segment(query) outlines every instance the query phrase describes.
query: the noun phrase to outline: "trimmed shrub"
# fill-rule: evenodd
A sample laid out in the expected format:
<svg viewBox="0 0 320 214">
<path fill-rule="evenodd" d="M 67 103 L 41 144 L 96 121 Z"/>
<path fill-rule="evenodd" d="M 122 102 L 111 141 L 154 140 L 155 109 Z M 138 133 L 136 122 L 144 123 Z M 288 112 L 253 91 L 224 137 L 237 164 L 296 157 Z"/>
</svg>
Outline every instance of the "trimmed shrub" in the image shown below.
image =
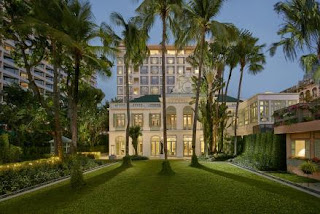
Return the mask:
<svg viewBox="0 0 320 214">
<path fill-rule="evenodd" d="M 7 163 L 16 162 L 20 161 L 20 158 L 22 154 L 22 150 L 21 148 L 10 144 L 9 141 L 9 135 L 7 134 L 4 134 L 0 135 L 0 163 Z"/>
<path fill-rule="evenodd" d="M 76 156 L 72 159 L 71 175 L 70 182 L 72 189 L 76 189 L 77 190 L 82 188 L 82 187 L 85 183 L 84 181 L 82 168 L 81 163 L 82 160 Z"/>
<path fill-rule="evenodd" d="M 130 156 L 132 161 L 145 160 L 149 160 L 149 158 L 145 156 L 135 155 L 131 155 L 133 156 Z"/>
<path fill-rule="evenodd" d="M 234 159 L 234 162 L 244 166 L 266 171 L 271 170 L 286 170 L 286 149 L 285 136 L 281 135 L 275 135 L 269 132 L 267 133 L 261 133 L 253 135 L 245 136 L 244 139 L 244 151 L 241 155 Z"/>
</svg>

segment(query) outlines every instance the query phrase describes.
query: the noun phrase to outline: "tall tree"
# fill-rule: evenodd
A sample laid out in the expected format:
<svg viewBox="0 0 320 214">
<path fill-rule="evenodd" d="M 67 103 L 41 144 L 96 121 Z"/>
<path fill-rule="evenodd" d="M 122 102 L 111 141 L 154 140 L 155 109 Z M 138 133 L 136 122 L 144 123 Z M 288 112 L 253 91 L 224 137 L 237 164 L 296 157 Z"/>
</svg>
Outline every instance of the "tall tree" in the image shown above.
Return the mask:
<svg viewBox="0 0 320 214">
<path fill-rule="evenodd" d="M 138 155 L 138 139 L 141 135 L 142 137 L 141 127 L 139 126 L 132 126 L 131 128 L 130 126 L 129 134 L 132 139 L 132 144 L 134 148 L 135 152 L 135 155 Z"/>
<path fill-rule="evenodd" d="M 235 115 L 234 128 L 234 134 L 235 138 L 234 147 L 234 155 L 237 155 L 237 133 L 238 115 L 242 84 L 243 79 L 244 71 L 247 67 L 249 73 L 254 75 L 263 70 L 264 69 L 263 65 L 265 64 L 265 56 L 262 51 L 265 45 L 258 45 L 257 43 L 259 39 L 252 36 L 251 32 L 246 31 L 242 31 L 240 35 L 236 45 L 235 50 L 239 58 L 240 72 L 240 76 L 238 88 L 237 102 Z"/>
<path fill-rule="evenodd" d="M 95 24 L 90 4 L 88 1 L 72 0 L 68 0 L 63 11 L 63 22 L 62 22 L 64 33 L 70 37 L 72 41 L 68 46 L 69 53 L 73 61 L 73 72 L 69 76 L 71 81 L 69 93 L 70 103 L 72 143 L 72 152 L 75 152 L 77 148 L 78 134 L 78 126 L 77 122 L 78 116 L 79 88 L 79 81 L 87 71 L 91 74 L 96 71 L 100 71 L 108 76 L 111 75 L 110 69 L 112 65 L 111 61 L 106 57 L 106 54 L 113 54 L 116 49 L 117 43 L 116 37 L 109 27 L 104 24 L 102 24 L 100 28 Z M 91 42 L 95 39 L 101 39 L 102 45 L 91 45 Z"/>
<path fill-rule="evenodd" d="M 189 42 L 197 42 L 196 50 L 194 51 L 199 52 L 199 67 L 198 80 L 196 88 L 195 114 L 194 116 L 192 138 L 192 144 L 193 152 L 191 166 L 197 166 L 199 165 L 197 157 L 195 152 L 196 142 L 197 123 L 198 117 L 198 110 L 199 104 L 200 90 L 202 79 L 202 73 L 205 49 L 205 42 L 206 36 L 215 36 L 221 34 L 228 35 L 228 30 L 230 26 L 228 24 L 224 24 L 214 20 L 219 12 L 225 0 L 191 0 L 186 4 L 184 6 L 183 15 L 183 24 L 181 24 L 181 28 L 178 32 L 178 38 L 176 42 L 181 48 Z"/>
<path fill-rule="evenodd" d="M 127 114 L 126 139 L 126 156 L 123 160 L 123 164 L 127 166 L 131 166 L 131 162 L 129 154 L 129 145 L 130 123 L 130 103 L 129 86 L 130 88 L 129 81 L 129 66 L 133 66 L 135 69 L 142 64 L 144 59 L 146 58 L 148 53 L 148 49 L 146 44 L 148 37 L 147 31 L 143 28 L 138 26 L 136 18 L 131 18 L 127 23 L 120 13 L 112 13 L 110 17 L 114 24 L 123 28 L 122 30 L 121 37 L 122 42 L 125 47 L 124 61 L 125 67 L 125 74 L 126 92 Z"/>
<path fill-rule="evenodd" d="M 315 70 L 316 77 L 320 77 L 320 68 L 319 64 L 320 58 L 320 9 L 319 2 L 315 0 L 291 0 L 283 2 L 279 2 L 275 4 L 274 9 L 277 13 L 283 17 L 284 22 L 280 28 L 277 33 L 281 37 L 280 41 L 273 44 L 270 49 L 270 54 L 274 56 L 278 47 L 282 46 L 286 58 L 292 61 L 296 59 L 299 53 L 307 49 L 313 53 L 302 56 L 300 60 L 302 67 L 308 72 Z"/>
<path fill-rule="evenodd" d="M 167 154 L 167 136 L 166 101 L 166 57 L 165 59 L 166 51 L 166 44 L 168 40 L 168 35 L 167 35 L 169 26 L 173 31 L 173 27 L 176 23 L 175 20 L 175 16 L 179 16 L 181 10 L 182 0 L 144 0 L 137 9 L 140 17 L 146 28 L 150 29 L 154 22 L 155 22 L 155 18 L 159 16 L 162 22 L 162 40 L 161 44 L 162 60 L 162 105 L 163 133 L 164 153 L 165 157 L 165 161 L 163 165 L 164 174 L 167 168 L 170 173 L 172 170 L 170 164 L 167 160 L 168 159 Z"/>
</svg>

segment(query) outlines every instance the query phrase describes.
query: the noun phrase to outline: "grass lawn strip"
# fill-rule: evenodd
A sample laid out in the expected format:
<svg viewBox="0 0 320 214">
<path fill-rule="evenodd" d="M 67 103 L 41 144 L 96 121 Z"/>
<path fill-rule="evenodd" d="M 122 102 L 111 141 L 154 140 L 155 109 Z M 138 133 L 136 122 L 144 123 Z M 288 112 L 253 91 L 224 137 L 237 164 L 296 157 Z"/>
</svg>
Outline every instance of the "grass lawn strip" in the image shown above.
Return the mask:
<svg viewBox="0 0 320 214">
<path fill-rule="evenodd" d="M 313 196 L 278 183 L 226 163 L 203 163 L 204 166 L 198 169 L 189 167 L 190 161 L 171 161 L 172 167 L 176 174 L 172 176 L 164 176 L 158 175 L 162 161 L 133 161 L 134 167 L 126 169 L 122 168 L 118 164 L 90 173 L 85 176 L 87 184 L 82 190 L 76 192 L 71 189 L 67 181 L 18 197 L 0 203 L 0 209 L 2 214 L 11 213 L 319 213 L 320 207 L 320 200 Z"/>
</svg>

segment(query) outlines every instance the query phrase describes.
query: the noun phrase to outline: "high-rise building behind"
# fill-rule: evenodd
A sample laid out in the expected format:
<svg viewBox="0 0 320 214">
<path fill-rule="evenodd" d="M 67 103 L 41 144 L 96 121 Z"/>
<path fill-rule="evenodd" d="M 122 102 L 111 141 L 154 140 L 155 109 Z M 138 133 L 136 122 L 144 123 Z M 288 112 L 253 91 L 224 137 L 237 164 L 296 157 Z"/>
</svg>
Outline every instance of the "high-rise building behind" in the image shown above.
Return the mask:
<svg viewBox="0 0 320 214">
<path fill-rule="evenodd" d="M 23 88 L 28 88 L 28 83 L 26 70 L 18 66 L 11 57 L 10 53 L 14 48 L 14 44 L 9 41 L 5 41 L 1 47 L 0 45 L 0 90 L 3 90 L 3 88 L 13 83 L 20 85 Z M 39 88 L 41 93 L 44 94 L 48 93 L 53 92 L 53 78 L 54 74 L 53 71 L 53 67 L 45 61 L 42 61 L 39 65 L 34 68 L 32 72 L 35 82 Z M 96 74 L 93 74 L 89 80 L 86 80 L 91 86 L 96 87 Z M 61 73 L 64 79 L 67 75 L 62 71 Z"/>
<path fill-rule="evenodd" d="M 162 60 L 161 45 L 149 45 L 148 47 L 150 51 L 150 56 L 144 60 L 143 65 L 136 69 L 131 66 L 129 68 L 129 85 L 130 100 L 145 95 L 160 95 L 162 92 Z M 187 57 L 193 53 L 195 46 L 190 46 L 178 51 L 174 46 L 166 46 L 167 51 L 166 54 L 166 93 L 171 93 L 177 84 L 183 84 L 178 81 L 179 77 L 183 76 L 186 77 L 190 77 L 198 72 L 198 69 L 194 69 L 187 61 Z M 126 96 L 125 91 L 125 71 L 124 62 L 125 46 L 119 46 L 120 52 L 117 58 L 117 98 L 120 100 L 125 100 Z M 191 86 L 185 86 L 186 91 L 191 90 Z"/>
</svg>

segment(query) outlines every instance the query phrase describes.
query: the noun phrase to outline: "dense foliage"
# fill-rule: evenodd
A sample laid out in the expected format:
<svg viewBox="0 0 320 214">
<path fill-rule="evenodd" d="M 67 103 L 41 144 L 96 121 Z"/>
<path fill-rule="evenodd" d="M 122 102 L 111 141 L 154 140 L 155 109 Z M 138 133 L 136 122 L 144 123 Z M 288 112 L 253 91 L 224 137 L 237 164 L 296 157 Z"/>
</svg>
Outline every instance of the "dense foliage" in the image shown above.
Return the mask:
<svg viewBox="0 0 320 214">
<path fill-rule="evenodd" d="M 238 157 L 233 161 L 236 163 L 248 167 L 266 171 L 271 170 L 286 170 L 286 145 L 285 136 L 279 135 L 275 135 L 272 133 L 260 133 L 258 134 L 249 135 L 244 137 L 244 149 L 243 154 Z"/>
<path fill-rule="evenodd" d="M 7 165 L 2 165 L 0 168 L 0 195 L 6 194 L 44 183 L 57 179 L 70 175 L 73 168 L 75 172 L 79 172 L 73 167 L 73 158 L 69 157 L 62 162 L 57 158 L 42 159 L 40 160 Z M 80 155 L 77 159 L 77 166 L 79 170 L 80 166 L 82 170 L 87 170 L 103 164 L 103 162 L 94 160 Z"/>
</svg>

